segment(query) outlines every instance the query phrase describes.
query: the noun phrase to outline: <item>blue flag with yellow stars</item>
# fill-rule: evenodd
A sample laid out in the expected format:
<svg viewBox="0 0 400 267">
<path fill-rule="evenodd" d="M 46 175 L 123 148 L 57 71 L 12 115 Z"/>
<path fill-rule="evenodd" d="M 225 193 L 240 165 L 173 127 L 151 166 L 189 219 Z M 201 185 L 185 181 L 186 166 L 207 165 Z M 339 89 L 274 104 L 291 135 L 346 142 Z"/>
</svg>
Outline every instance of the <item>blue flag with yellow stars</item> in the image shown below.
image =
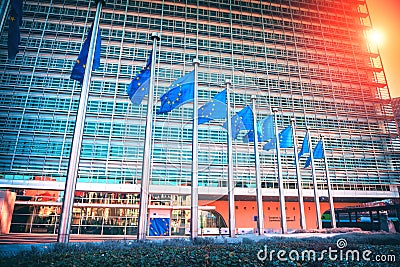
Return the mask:
<svg viewBox="0 0 400 267">
<path fill-rule="evenodd" d="M 298 158 L 300 158 L 303 154 L 311 152 L 310 151 L 308 141 L 308 133 L 307 133 L 304 138 L 303 140 L 301 149 L 299 153 L 298 154 Z"/>
<path fill-rule="evenodd" d="M 20 27 L 22 24 L 23 2 L 22 0 L 11 0 L 11 7 L 9 15 L 9 19 L 8 40 L 8 58 L 10 59 L 14 59 L 19 51 L 20 37 Z"/>
<path fill-rule="evenodd" d="M 226 118 L 226 90 L 223 90 L 214 96 L 212 100 L 201 107 L 199 108 L 198 113 L 198 124 L 203 124 L 215 119 L 222 119 Z"/>
<path fill-rule="evenodd" d="M 235 140 L 241 130 L 252 130 L 253 128 L 253 114 L 252 110 L 250 106 L 247 106 L 238 112 L 231 118 L 232 138 Z M 227 123 L 225 122 L 223 126 L 226 130 L 227 126 Z"/>
<path fill-rule="evenodd" d="M 84 77 L 88 54 L 91 38 L 93 25 L 92 25 L 85 40 L 77 60 L 72 70 L 70 78 L 80 82 L 81 86 L 82 85 Z M 96 44 L 93 61 L 92 67 L 92 71 L 93 70 L 97 69 L 100 65 L 101 42 L 101 38 L 100 27 L 97 32 L 97 37 Z"/>
<path fill-rule="evenodd" d="M 148 58 L 146 66 L 137 74 L 131 82 L 127 90 L 127 93 L 132 103 L 136 105 L 140 105 L 145 95 L 147 95 L 149 90 L 150 82 L 150 78 L 152 59 L 152 52 L 150 52 L 149 58 Z"/>
<path fill-rule="evenodd" d="M 189 73 L 173 82 L 170 86 L 168 91 L 160 97 L 161 102 L 161 106 L 156 113 L 159 114 L 164 114 L 184 104 L 189 101 L 193 100 L 194 92 L 194 71 L 189 72 Z"/>
<path fill-rule="evenodd" d="M 281 148 L 288 148 L 293 147 L 293 135 L 291 126 L 290 125 L 287 127 L 279 133 L 280 147 Z M 275 137 L 272 139 L 267 143 L 263 146 L 263 150 L 268 150 L 275 149 L 276 145 L 276 139 Z"/>
<path fill-rule="evenodd" d="M 149 232 L 149 236 L 168 236 L 169 234 L 169 225 L 170 219 L 168 218 L 150 218 Z"/>
<path fill-rule="evenodd" d="M 311 152 L 310 151 L 308 141 L 308 134 L 307 132 L 303 140 L 301 149 L 299 153 L 298 154 L 298 159 L 300 159 L 303 154 Z M 296 161 L 294 161 L 293 164 L 294 166 L 296 163 Z"/>
<path fill-rule="evenodd" d="M 272 115 L 265 118 L 257 123 L 257 127 L 258 141 L 261 142 L 269 140 L 273 138 L 274 138 L 273 115 L 272 117 Z M 254 142 L 254 134 L 253 130 L 251 130 L 244 136 L 243 137 L 243 142 L 246 143 L 250 142 Z"/>
<path fill-rule="evenodd" d="M 313 154 L 313 158 L 316 159 L 320 159 L 324 158 L 324 153 L 322 145 L 322 140 L 320 140 L 317 144 L 315 148 L 314 149 Z M 311 161 L 311 157 L 309 156 L 305 164 L 304 168 L 306 168 L 310 166 Z"/>
</svg>

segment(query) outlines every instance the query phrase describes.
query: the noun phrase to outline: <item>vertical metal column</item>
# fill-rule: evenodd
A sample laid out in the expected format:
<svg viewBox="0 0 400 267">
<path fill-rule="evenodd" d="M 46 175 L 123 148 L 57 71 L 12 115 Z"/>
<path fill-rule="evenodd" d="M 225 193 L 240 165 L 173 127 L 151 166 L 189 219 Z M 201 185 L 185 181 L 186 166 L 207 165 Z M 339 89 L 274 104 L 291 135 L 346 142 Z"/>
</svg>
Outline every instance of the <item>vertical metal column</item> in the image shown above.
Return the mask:
<svg viewBox="0 0 400 267">
<path fill-rule="evenodd" d="M 314 200 L 316 208 L 316 217 L 317 229 L 322 229 L 322 223 L 321 218 L 320 205 L 319 198 L 317 181 L 315 172 L 314 161 L 312 144 L 311 140 L 311 136 L 309 128 L 307 126 L 307 132 L 309 149 L 310 155 L 312 176 L 313 185 L 314 195 Z"/>
<path fill-rule="evenodd" d="M 232 156 L 232 131 L 231 118 L 230 95 L 230 88 L 231 82 L 228 78 L 225 82 L 226 86 L 226 103 L 227 125 L 227 144 L 228 178 L 228 198 L 229 220 L 229 237 L 235 237 L 236 233 L 235 228 L 236 230 L 235 217 L 235 205 L 234 182 L 234 178 Z"/>
<path fill-rule="evenodd" d="M 255 164 L 256 186 L 256 192 L 257 212 L 258 216 L 257 221 L 257 228 L 259 236 L 264 234 L 264 221 L 263 208 L 262 191 L 260 173 L 260 160 L 258 148 L 258 140 L 257 123 L 257 119 L 255 106 L 256 96 L 252 94 L 251 99 L 252 103 L 253 121 L 254 144 Z"/>
<path fill-rule="evenodd" d="M 69 241 L 70 230 L 72 219 L 73 205 L 77 179 L 83 134 L 86 110 L 90 84 L 94 53 L 95 53 L 96 43 L 101 10 L 103 2 L 102 0 L 97 0 L 97 6 L 96 11 L 88 53 L 87 62 L 80 97 L 73 138 L 66 179 L 62 209 L 58 234 L 57 242 L 62 243 L 68 243 Z"/>
<path fill-rule="evenodd" d="M 152 53 L 152 58 L 148 99 L 146 120 L 145 137 L 142 168 L 142 173 L 140 195 L 139 212 L 138 225 L 138 229 L 137 240 L 143 240 L 146 238 L 148 218 L 148 212 L 149 192 L 151 169 L 151 147 L 153 124 L 153 107 L 155 75 L 155 71 L 157 48 L 157 43 L 160 39 L 159 33 L 153 33 L 151 37 L 153 42 Z"/>
<path fill-rule="evenodd" d="M 294 152 L 296 169 L 297 186 L 298 190 L 298 196 L 300 215 L 300 225 L 301 229 L 306 229 L 306 224 L 304 207 L 304 203 L 302 187 L 302 181 L 299 164 L 298 153 L 297 145 L 297 141 L 295 133 L 296 133 L 295 126 L 295 120 L 294 117 L 291 121 L 291 125 L 292 129 L 293 137 Z"/>
<path fill-rule="evenodd" d="M 278 171 L 278 175 L 279 197 L 280 204 L 281 222 L 281 230 L 283 234 L 287 234 L 287 224 L 286 217 L 285 200 L 284 189 L 282 173 L 281 161 L 280 144 L 280 140 L 278 131 L 277 120 L 277 114 L 278 110 L 277 109 L 273 109 L 274 117 L 274 129 L 276 141 L 277 164 Z"/>
<path fill-rule="evenodd" d="M 326 157 L 326 152 L 325 148 L 324 139 L 322 135 L 321 136 L 322 148 L 324 155 L 324 160 L 325 170 L 327 185 L 328 195 L 330 207 L 331 222 L 332 228 L 336 228 L 336 220 L 335 211 L 331 189 L 330 177 L 328 165 Z"/>
<path fill-rule="evenodd" d="M 200 62 L 196 57 L 193 61 L 194 69 L 194 90 L 193 99 L 194 97 L 193 104 L 193 123 L 192 146 L 192 168 L 191 191 L 191 220 L 190 224 L 191 236 L 192 239 L 198 236 L 198 222 L 199 218 L 198 201 L 198 69 Z"/>
</svg>

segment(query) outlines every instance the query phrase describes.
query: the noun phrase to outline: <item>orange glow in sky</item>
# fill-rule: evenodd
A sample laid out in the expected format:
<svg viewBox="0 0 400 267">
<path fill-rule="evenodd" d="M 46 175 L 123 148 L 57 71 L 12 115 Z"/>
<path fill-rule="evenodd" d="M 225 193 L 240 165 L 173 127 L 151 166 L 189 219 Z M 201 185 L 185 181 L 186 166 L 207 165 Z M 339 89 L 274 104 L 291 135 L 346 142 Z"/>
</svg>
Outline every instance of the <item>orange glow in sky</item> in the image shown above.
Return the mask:
<svg viewBox="0 0 400 267">
<path fill-rule="evenodd" d="M 371 31 L 370 31 L 368 36 L 369 42 L 373 45 L 375 45 L 382 46 L 384 41 L 384 36 L 382 32 L 376 29 L 375 29 Z"/>
<path fill-rule="evenodd" d="M 396 97 L 400 97 L 400 0 L 366 0 L 369 11 L 371 17 L 372 25 L 377 35 L 373 35 L 370 37 L 380 35 L 379 48 L 390 92 L 392 98 Z"/>
</svg>

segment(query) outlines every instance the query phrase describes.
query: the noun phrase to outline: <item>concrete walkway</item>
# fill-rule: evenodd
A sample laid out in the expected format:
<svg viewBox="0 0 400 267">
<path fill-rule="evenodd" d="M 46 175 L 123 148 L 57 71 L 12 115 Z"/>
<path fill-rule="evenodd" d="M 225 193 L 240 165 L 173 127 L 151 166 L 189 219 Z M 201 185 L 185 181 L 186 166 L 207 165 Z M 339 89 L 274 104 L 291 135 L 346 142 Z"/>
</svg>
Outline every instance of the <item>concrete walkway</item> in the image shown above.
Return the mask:
<svg viewBox="0 0 400 267">
<path fill-rule="evenodd" d="M 14 255 L 22 251 L 28 251 L 33 249 L 44 250 L 52 248 L 57 242 L 57 235 L 51 234 L 35 234 L 13 233 L 11 234 L 6 234 L 0 235 L 0 256 L 7 256 Z M 212 239 L 216 243 L 226 243 L 231 244 L 240 243 L 247 239 L 249 239 L 256 242 L 262 239 L 275 238 L 310 238 L 308 237 L 325 238 L 332 237 L 341 233 L 332 233 L 328 234 L 324 233 L 295 233 L 291 234 L 266 234 L 263 236 L 259 236 L 255 234 L 239 235 L 235 238 L 231 238 L 226 236 L 205 236 L 199 238 L 207 238 Z M 100 244 L 105 241 L 126 241 L 128 245 L 133 242 L 136 242 L 136 236 L 112 235 L 80 235 L 74 234 L 70 236 L 70 245 L 79 245 L 83 243 L 87 243 Z M 173 239 L 180 238 L 188 241 L 191 239 L 187 236 L 173 236 L 171 237 L 149 237 L 146 239 L 150 242 L 162 242 L 167 239 Z"/>
</svg>

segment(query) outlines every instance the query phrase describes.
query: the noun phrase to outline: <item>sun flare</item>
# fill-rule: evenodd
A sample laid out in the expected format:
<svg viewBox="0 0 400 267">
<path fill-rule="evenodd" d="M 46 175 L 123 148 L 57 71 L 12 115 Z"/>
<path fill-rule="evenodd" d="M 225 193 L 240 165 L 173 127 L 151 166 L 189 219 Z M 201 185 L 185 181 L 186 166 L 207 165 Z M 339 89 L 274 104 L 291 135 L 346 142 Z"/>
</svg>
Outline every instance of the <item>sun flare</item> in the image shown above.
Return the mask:
<svg viewBox="0 0 400 267">
<path fill-rule="evenodd" d="M 378 30 L 374 29 L 370 31 L 368 35 L 368 40 L 371 45 L 374 45 L 379 46 L 383 44 L 384 40 L 384 36 L 382 32 Z"/>
</svg>

